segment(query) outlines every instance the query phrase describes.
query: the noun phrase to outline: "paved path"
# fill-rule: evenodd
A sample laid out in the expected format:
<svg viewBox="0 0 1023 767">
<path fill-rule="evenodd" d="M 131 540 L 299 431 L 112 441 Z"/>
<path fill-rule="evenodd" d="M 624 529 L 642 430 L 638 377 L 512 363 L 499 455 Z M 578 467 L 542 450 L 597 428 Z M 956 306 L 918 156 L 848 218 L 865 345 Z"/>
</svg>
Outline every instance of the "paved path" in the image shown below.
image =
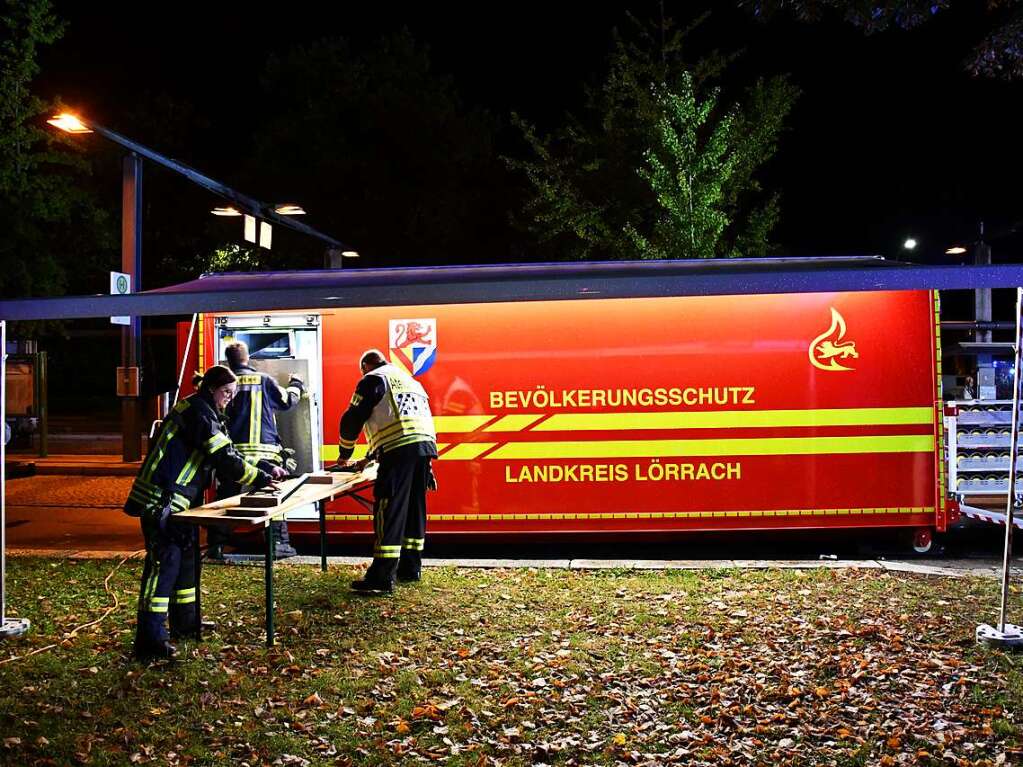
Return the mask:
<svg viewBox="0 0 1023 767">
<path fill-rule="evenodd" d="M 874 552 L 868 557 L 850 557 L 852 550 L 838 552 L 842 559 L 817 557 L 827 544 L 802 544 L 780 547 L 762 545 L 760 536 L 732 535 L 724 545 L 710 547 L 684 540 L 669 547 L 651 548 L 638 543 L 630 546 L 635 559 L 613 559 L 602 550 L 594 557 L 591 547 L 566 543 L 540 550 L 534 543 L 501 546 L 452 544 L 445 540 L 430 543 L 435 557 L 427 560 L 427 566 L 516 567 L 582 569 L 825 568 L 857 567 L 943 575 L 996 577 L 1000 572 L 999 540 L 986 540 L 982 557 L 958 560 L 948 559 L 881 559 Z M 131 486 L 132 476 L 42 475 L 7 481 L 7 550 L 64 557 L 120 557 L 144 548 L 138 521 L 120 510 Z M 333 564 L 360 564 L 369 560 L 351 556 L 329 558 Z M 317 557 L 300 557 L 283 562 L 302 564 L 318 563 Z M 358 553 L 365 549 L 361 539 L 349 545 L 350 552 Z M 82 465 L 89 465 L 90 456 L 76 456 Z M 622 548 L 616 547 L 610 554 L 617 557 Z M 555 553 L 545 558 L 543 552 L 549 550 Z M 772 558 L 752 558 L 771 553 Z M 535 556 L 516 559 L 527 553 Z M 249 560 L 261 562 L 260 556 Z"/>
<path fill-rule="evenodd" d="M 521 568 L 583 570 L 705 570 L 728 569 L 874 569 L 946 577 L 1001 578 L 1000 563 L 995 558 L 960 560 L 941 559 L 887 560 L 629 560 L 556 559 L 538 560 L 532 559 L 428 558 L 423 561 L 425 567 L 447 567 L 497 569 Z M 39 556 L 72 559 L 119 559 L 123 557 L 141 557 L 143 550 L 90 550 L 46 548 L 22 548 L 9 551 L 10 557 Z M 212 563 L 207 566 L 262 566 L 262 556 L 231 556 L 227 564 Z M 320 558 L 311 556 L 297 556 L 277 562 L 276 566 L 319 566 Z M 328 558 L 328 565 L 369 565 L 370 557 L 332 556 Z M 1013 578 L 1023 577 L 1023 560 L 1016 558 L 1013 570 Z"/>
</svg>

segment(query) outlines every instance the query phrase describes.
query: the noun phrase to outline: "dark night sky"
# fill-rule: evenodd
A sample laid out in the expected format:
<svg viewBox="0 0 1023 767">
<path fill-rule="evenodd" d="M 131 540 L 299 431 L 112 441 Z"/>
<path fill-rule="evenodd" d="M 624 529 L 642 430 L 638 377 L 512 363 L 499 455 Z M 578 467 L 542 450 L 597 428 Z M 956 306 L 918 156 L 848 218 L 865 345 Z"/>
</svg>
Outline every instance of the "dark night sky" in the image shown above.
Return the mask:
<svg viewBox="0 0 1023 767">
<path fill-rule="evenodd" d="M 1014 108 L 1023 87 L 970 78 L 961 63 L 981 35 L 985 20 L 982 10 L 958 10 L 910 32 L 895 30 L 870 37 L 836 22 L 808 26 L 782 19 L 760 25 L 725 2 L 716 2 L 713 21 L 695 43 L 724 50 L 746 48 L 733 74 L 736 79 L 787 71 L 803 93 L 778 154 L 767 171 L 767 186 L 781 189 L 783 218 L 775 238 L 795 254 L 899 253 L 902 240 L 911 233 L 922 243 L 917 258 L 938 259 L 947 245 L 973 238 L 982 218 L 991 232 L 1023 218 L 1014 184 L 1023 170 Z M 163 91 L 188 100 L 210 121 L 209 133 L 196 137 L 193 156 L 179 157 L 202 170 L 229 178 L 245 146 L 236 125 L 259 111 L 258 78 L 268 53 L 330 35 L 365 41 L 406 25 L 431 51 L 436 71 L 452 76 L 463 99 L 505 118 L 512 109 L 549 128 L 565 110 L 579 107 L 583 82 L 598 80 L 604 69 L 612 27 L 624 21 L 624 4 L 605 6 L 582 2 L 456 5 L 435 3 L 333 4 L 178 3 L 174 4 L 81 3 L 58 2 L 58 11 L 71 22 L 65 38 L 43 55 L 41 86 L 126 134 L 144 140 L 124 120 L 140 90 Z M 996 260 L 1016 260 L 1011 237 L 994 241 Z M 668 15 L 683 17 L 697 3 L 665 3 Z M 627 4 L 638 15 L 654 14 L 656 3 Z M 326 219 L 309 222 L 343 238 Z"/>
</svg>

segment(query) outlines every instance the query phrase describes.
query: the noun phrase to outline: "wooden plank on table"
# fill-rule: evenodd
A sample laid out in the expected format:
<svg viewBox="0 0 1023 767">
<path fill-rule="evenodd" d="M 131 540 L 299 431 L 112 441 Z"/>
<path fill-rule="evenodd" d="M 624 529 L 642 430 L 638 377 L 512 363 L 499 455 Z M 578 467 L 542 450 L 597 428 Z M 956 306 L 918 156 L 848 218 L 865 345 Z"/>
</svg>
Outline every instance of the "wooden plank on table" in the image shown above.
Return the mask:
<svg viewBox="0 0 1023 767">
<path fill-rule="evenodd" d="M 306 483 L 308 475 L 303 475 L 291 480 L 286 480 L 279 485 L 277 490 L 260 490 L 241 495 L 240 506 L 251 508 L 271 508 L 280 506 L 285 502 L 301 487 Z"/>
<path fill-rule="evenodd" d="M 255 508 L 242 503 L 245 496 L 239 495 L 220 500 L 182 512 L 176 515 L 181 521 L 196 524 L 209 524 L 229 527 L 266 524 L 270 519 L 280 518 L 283 514 L 295 508 L 324 499 L 331 499 L 371 482 L 376 478 L 377 464 L 371 463 L 360 472 L 350 473 L 340 473 L 328 472 L 332 484 L 305 483 L 283 503 L 276 506 Z"/>
</svg>

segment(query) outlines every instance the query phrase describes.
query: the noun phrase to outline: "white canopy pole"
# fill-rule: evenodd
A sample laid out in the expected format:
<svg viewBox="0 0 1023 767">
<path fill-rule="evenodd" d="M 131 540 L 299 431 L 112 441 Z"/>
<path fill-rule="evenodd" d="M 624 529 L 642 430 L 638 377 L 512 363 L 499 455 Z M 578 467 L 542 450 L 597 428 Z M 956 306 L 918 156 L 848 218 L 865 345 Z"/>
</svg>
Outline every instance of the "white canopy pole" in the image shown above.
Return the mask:
<svg viewBox="0 0 1023 767">
<path fill-rule="evenodd" d="M 1023 362 L 1023 288 L 1017 288 L 1017 301 L 1015 319 L 1016 325 L 1010 447 L 1010 462 L 1005 525 L 1006 529 L 1003 563 L 1002 583 L 998 627 L 982 624 L 976 628 L 976 638 L 978 642 L 997 646 L 1014 647 L 1023 646 L 1023 630 L 1018 626 L 1007 622 L 1008 597 L 1012 559 L 1013 516 L 1017 502 L 1016 480 L 1018 461 L 1020 414 L 1021 372 L 1021 362 Z"/>
<path fill-rule="evenodd" d="M 176 405 L 180 397 L 181 390 L 187 365 L 194 333 L 198 322 L 198 313 L 193 313 L 185 348 L 182 357 L 181 369 L 180 369 L 177 382 L 177 387 L 172 405 Z"/>
<path fill-rule="evenodd" d="M 29 627 L 29 621 L 25 619 L 8 618 L 6 614 L 6 450 L 7 437 L 6 424 L 6 322 L 0 319 L 0 420 L 4 425 L 4 436 L 0 443 L 0 637 L 17 636 L 26 632 Z"/>
</svg>

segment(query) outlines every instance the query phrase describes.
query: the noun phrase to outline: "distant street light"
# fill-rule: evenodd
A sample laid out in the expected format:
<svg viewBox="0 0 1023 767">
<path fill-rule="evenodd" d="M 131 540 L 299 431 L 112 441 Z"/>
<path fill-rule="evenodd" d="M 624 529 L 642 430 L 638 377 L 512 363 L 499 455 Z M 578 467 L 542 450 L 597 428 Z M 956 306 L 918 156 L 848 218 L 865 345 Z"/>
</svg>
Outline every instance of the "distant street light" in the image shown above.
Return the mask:
<svg viewBox="0 0 1023 767">
<path fill-rule="evenodd" d="M 907 250 L 914 250 L 917 246 L 917 240 L 911 237 L 904 240 L 903 247 Z"/>
<path fill-rule="evenodd" d="M 244 213 L 233 206 L 212 208 L 211 213 L 219 217 L 239 217 L 244 216 L 245 220 L 243 228 L 244 238 L 247 242 L 258 243 L 260 247 L 271 249 L 271 227 L 265 221 L 261 221 L 254 216 Z M 305 215 L 306 211 L 301 206 L 291 203 L 275 205 L 273 209 L 276 214 L 284 216 Z"/>
<path fill-rule="evenodd" d="M 946 249 L 945 254 L 950 255 L 959 255 L 964 254 L 968 251 L 965 247 L 959 246 L 954 246 Z"/>
</svg>

